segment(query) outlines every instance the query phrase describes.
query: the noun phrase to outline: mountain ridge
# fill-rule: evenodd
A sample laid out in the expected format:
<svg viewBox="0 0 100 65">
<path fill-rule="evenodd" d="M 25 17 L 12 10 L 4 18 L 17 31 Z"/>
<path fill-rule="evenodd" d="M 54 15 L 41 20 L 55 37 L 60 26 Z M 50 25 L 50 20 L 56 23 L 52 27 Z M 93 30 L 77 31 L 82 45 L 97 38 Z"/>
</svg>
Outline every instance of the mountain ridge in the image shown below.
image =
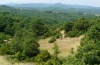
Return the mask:
<svg viewBox="0 0 100 65">
<path fill-rule="evenodd" d="M 25 4 L 23 3 L 21 4 L 3 4 L 5 5 L 15 7 L 24 7 L 28 8 L 26 7 L 31 8 L 44 8 L 53 7 L 57 7 L 68 8 L 66 7 L 73 8 L 82 8 L 85 9 L 83 8 L 88 9 L 94 8 L 99 9 L 100 7 L 89 6 L 83 5 L 76 5 L 68 4 L 56 3 L 52 4 L 48 3 L 29 3 Z"/>
</svg>

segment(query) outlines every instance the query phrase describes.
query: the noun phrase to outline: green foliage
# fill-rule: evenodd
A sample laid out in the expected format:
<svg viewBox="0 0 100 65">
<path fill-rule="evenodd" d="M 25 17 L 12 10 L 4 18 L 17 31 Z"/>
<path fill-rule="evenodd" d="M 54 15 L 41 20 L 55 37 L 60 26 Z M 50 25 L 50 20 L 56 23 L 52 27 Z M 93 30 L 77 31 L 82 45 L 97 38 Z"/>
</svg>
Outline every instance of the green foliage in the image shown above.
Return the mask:
<svg viewBox="0 0 100 65">
<path fill-rule="evenodd" d="M 37 65 L 61 65 L 60 61 L 58 57 L 59 51 L 59 49 L 56 43 L 54 43 L 54 49 L 53 47 L 54 53 L 55 54 L 51 55 L 50 54 L 47 50 L 43 50 L 36 56 L 35 61 Z"/>
<path fill-rule="evenodd" d="M 52 58 L 54 61 L 54 65 L 60 65 L 59 58 L 58 57 L 59 51 L 59 47 L 58 49 L 57 43 L 54 43 L 54 46 L 53 50 L 54 48 L 54 53 Z"/>
<path fill-rule="evenodd" d="M 77 29 L 79 31 L 86 32 L 88 29 L 89 25 L 89 21 L 85 18 L 81 18 L 81 19 L 75 22 L 74 25 L 73 29 Z"/>
<path fill-rule="evenodd" d="M 73 26 L 73 22 L 66 22 L 64 26 L 65 33 L 66 33 L 72 30 Z"/>
<path fill-rule="evenodd" d="M 98 55 L 99 53 L 97 50 L 95 51 L 91 51 L 85 54 L 84 55 L 84 59 L 83 59 L 86 65 L 88 64 L 91 65 L 100 64 L 100 55 Z"/>
<path fill-rule="evenodd" d="M 0 47 L 0 53 L 1 55 L 10 54 L 10 44 L 1 44 Z"/>
<path fill-rule="evenodd" d="M 51 39 L 47 42 L 52 43 L 56 41 L 55 37 L 51 37 Z"/>
<path fill-rule="evenodd" d="M 60 30 L 56 29 L 58 30 L 55 30 L 51 29 L 49 34 L 52 38 L 52 36 L 56 38 L 56 39 L 61 38 L 62 38 L 62 36 L 60 32 Z"/>
<path fill-rule="evenodd" d="M 39 46 L 36 40 L 33 38 L 32 34 L 29 31 L 23 32 L 24 30 L 21 30 L 21 31 L 16 32 L 16 34 L 14 35 L 13 39 L 10 42 L 8 47 L 6 47 L 6 45 L 1 47 L 1 52 L 3 48 L 3 50 L 6 50 L 5 52 L 3 52 L 3 54 L 8 54 L 11 55 L 11 58 L 13 58 L 16 59 L 18 61 L 28 60 L 28 61 L 31 60 L 32 57 L 35 57 L 39 53 L 39 49 L 38 48 Z M 8 50 L 5 49 L 7 48 Z M 25 35 L 24 34 L 25 34 Z M 8 51 L 9 50 L 9 51 Z"/>
<path fill-rule="evenodd" d="M 89 27 L 89 22 L 86 18 L 82 18 L 73 23 L 69 22 L 71 23 L 66 23 L 64 27 L 65 27 L 64 30 L 65 28 L 65 32 L 66 36 L 71 37 L 76 37 L 83 34 L 83 33 L 87 32 L 90 26 Z"/>
<path fill-rule="evenodd" d="M 100 44 L 99 39 L 100 41 L 99 37 L 100 38 L 99 34 L 100 36 L 99 32 L 100 34 L 100 30 L 99 27 L 100 29 L 99 25 L 100 23 L 99 23 L 97 24 L 96 24 L 90 28 L 90 29 L 87 33 L 85 37 L 86 38 L 83 38 L 81 42 L 81 46 L 79 47 L 78 52 L 76 55 L 76 57 L 78 60 L 78 61 L 82 62 L 79 60 L 83 60 L 83 62 L 87 65 L 87 64 L 90 65 L 100 64 L 100 53 L 99 55 L 100 49 L 99 48 Z"/>
<path fill-rule="evenodd" d="M 51 31 L 51 35 L 54 36 L 61 33 L 60 32 L 59 30 L 53 30 L 53 28 Z"/>
<path fill-rule="evenodd" d="M 71 48 L 70 54 L 71 53 L 73 56 L 74 52 L 74 48 Z"/>
<path fill-rule="evenodd" d="M 8 41 L 10 40 L 8 39 L 12 38 L 10 36 L 3 33 L 0 33 L 0 44 L 5 43 Z"/>
<path fill-rule="evenodd" d="M 36 63 L 40 64 L 49 60 L 51 57 L 50 53 L 46 50 L 41 50 L 43 51 L 39 51 L 41 52 L 36 56 L 35 61 Z"/>
<path fill-rule="evenodd" d="M 53 62 L 55 61 L 51 60 L 48 60 L 48 61 L 43 64 L 46 65 L 54 65 Z"/>
<path fill-rule="evenodd" d="M 11 59 L 14 59 L 18 61 L 22 61 L 26 59 L 25 55 L 19 51 L 17 52 L 13 55 L 11 55 Z"/>
<path fill-rule="evenodd" d="M 25 41 L 22 47 L 23 47 L 22 51 L 24 55 L 25 53 L 25 56 L 31 58 L 29 57 L 33 57 L 36 56 L 39 52 L 38 45 L 37 41 L 36 41 L 32 38 L 26 40 Z"/>
<path fill-rule="evenodd" d="M 51 33 L 49 32 L 46 33 L 40 38 L 45 39 L 51 36 Z"/>
<path fill-rule="evenodd" d="M 85 33 L 85 37 L 83 38 L 82 39 L 80 43 L 80 47 L 79 45 L 76 55 L 75 53 L 75 56 L 73 55 L 69 57 L 69 56 L 66 58 L 60 60 L 62 63 L 62 65 L 68 65 L 66 64 L 70 65 L 68 64 L 77 65 L 99 65 L 100 63 L 100 51 L 99 46 L 100 48 L 100 41 L 99 43 L 100 37 L 100 21 L 98 22 L 97 23 L 97 19 L 95 22 L 86 22 L 88 23 L 84 22 L 83 23 L 75 22 L 72 30 L 73 31 L 69 31 L 67 34 L 67 36 L 73 36 L 71 37 L 78 36 L 81 34 Z M 86 21 L 83 19 L 81 19 L 81 21 Z M 91 27 L 89 26 L 92 25 Z M 77 25 L 79 26 L 76 26 Z"/>
<path fill-rule="evenodd" d="M 92 27 L 91 28 L 88 32 L 87 35 L 88 39 L 93 41 L 95 43 L 100 40 L 100 21 L 99 23 L 95 25 Z"/>
<path fill-rule="evenodd" d="M 56 34 L 55 37 L 57 39 L 59 39 L 61 36 L 61 34 Z"/>
<path fill-rule="evenodd" d="M 81 63 L 80 61 L 76 61 L 78 60 L 73 56 L 70 55 L 64 58 L 60 58 L 60 60 L 62 64 L 63 65 L 85 65 L 85 64 L 81 59 Z"/>
<path fill-rule="evenodd" d="M 45 34 L 48 30 L 44 23 L 43 23 L 41 19 L 37 19 L 34 23 L 33 21 L 32 28 L 33 31 L 35 36 L 41 36 Z"/>
<path fill-rule="evenodd" d="M 21 42 L 22 33 L 20 33 L 19 31 L 17 32 L 16 33 L 10 44 L 11 46 L 11 51 L 10 49 L 11 53 L 11 54 L 15 54 L 17 52 L 22 50 L 21 45 L 22 47 L 22 40 Z M 21 30 L 21 32 L 22 32 L 22 31 Z"/>
<path fill-rule="evenodd" d="M 59 52 L 59 49 L 57 43 L 54 43 L 54 48 L 53 46 L 54 52 L 55 57 L 57 57 Z M 55 58 L 55 60 L 56 60 L 56 59 Z"/>
</svg>

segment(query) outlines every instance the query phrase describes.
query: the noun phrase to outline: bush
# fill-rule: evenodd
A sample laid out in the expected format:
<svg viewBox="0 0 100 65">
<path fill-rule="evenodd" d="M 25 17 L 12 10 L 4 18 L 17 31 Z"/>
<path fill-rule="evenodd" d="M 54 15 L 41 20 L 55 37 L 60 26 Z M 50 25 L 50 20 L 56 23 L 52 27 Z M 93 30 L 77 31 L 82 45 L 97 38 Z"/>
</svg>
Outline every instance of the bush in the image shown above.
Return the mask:
<svg viewBox="0 0 100 65">
<path fill-rule="evenodd" d="M 12 57 L 16 59 L 18 61 L 26 60 L 25 59 L 25 55 L 22 53 L 18 51 L 15 55 L 12 55 Z"/>
<path fill-rule="evenodd" d="M 10 54 L 10 45 L 8 44 L 1 44 L 0 47 L 0 53 L 1 55 Z"/>
<path fill-rule="evenodd" d="M 83 34 L 83 31 L 78 31 L 76 28 L 75 30 L 69 31 L 67 35 L 69 37 L 77 37 Z"/>
<path fill-rule="evenodd" d="M 35 58 L 35 62 L 36 62 L 40 64 L 49 60 L 51 56 L 49 52 L 46 50 L 42 50 Z"/>
<path fill-rule="evenodd" d="M 61 35 L 59 34 L 58 34 L 54 36 L 56 37 L 54 38 L 59 39 Z"/>
<path fill-rule="evenodd" d="M 67 35 L 69 37 L 75 37 L 77 33 L 76 33 L 73 31 L 69 31 Z"/>
<path fill-rule="evenodd" d="M 11 37 L 9 35 L 5 35 L 4 33 L 0 33 L 0 44 L 4 43 L 4 40 L 7 40 Z"/>
<path fill-rule="evenodd" d="M 9 55 L 13 55 L 13 58 L 19 61 L 29 61 L 33 60 L 36 55 L 37 57 L 37 54 L 41 51 L 38 49 L 39 45 L 40 44 L 38 44 L 36 39 L 34 38 L 32 37 L 34 36 L 30 36 L 32 35 L 28 32 L 20 33 L 21 32 L 17 33 L 16 34 L 12 40 L 10 44 L 11 45 L 10 50 L 11 54 Z M 23 33 L 23 37 L 22 35 Z M 25 35 L 24 36 L 24 34 L 25 34 Z M 25 38 L 24 39 L 24 37 L 25 37 Z"/>
<path fill-rule="evenodd" d="M 83 59 L 86 65 L 93 65 L 98 64 L 96 65 L 100 64 L 100 56 L 98 56 L 98 52 L 96 51 L 91 52 L 93 51 L 91 51 L 89 52 L 84 54 L 84 59 Z"/>
<path fill-rule="evenodd" d="M 64 26 L 65 33 L 66 32 L 68 32 L 72 30 L 74 23 L 72 22 L 66 22 Z"/>
<path fill-rule="evenodd" d="M 42 37 L 40 38 L 45 39 L 49 37 L 50 37 L 50 32 L 45 33 Z"/>
<path fill-rule="evenodd" d="M 52 43 L 56 41 L 55 37 L 53 37 L 47 42 Z"/>
</svg>

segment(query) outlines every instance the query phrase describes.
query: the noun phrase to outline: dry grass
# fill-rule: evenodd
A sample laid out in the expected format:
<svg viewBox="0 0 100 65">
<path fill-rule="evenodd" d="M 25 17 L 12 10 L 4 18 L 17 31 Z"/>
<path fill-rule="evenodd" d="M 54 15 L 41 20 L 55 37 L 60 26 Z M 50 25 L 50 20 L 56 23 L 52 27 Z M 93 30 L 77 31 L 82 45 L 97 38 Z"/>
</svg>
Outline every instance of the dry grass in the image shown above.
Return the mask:
<svg viewBox="0 0 100 65">
<path fill-rule="evenodd" d="M 63 38 L 61 39 L 57 39 L 57 41 L 56 42 L 59 47 L 59 52 L 60 50 L 59 56 L 68 56 L 70 53 L 71 48 L 73 48 L 75 53 L 77 49 L 77 45 L 78 47 L 80 45 L 80 41 L 83 36 L 72 38 L 66 37 L 68 38 L 64 38 L 64 31 L 61 31 L 61 32 L 63 36 Z M 43 39 L 39 41 L 40 47 L 40 49 L 47 50 L 51 53 L 49 54 L 53 54 L 53 50 L 54 44 L 52 43 L 48 43 L 48 40 L 51 38 L 46 38 L 48 39 Z"/>
<path fill-rule="evenodd" d="M 4 56 L 0 56 L 0 65 L 13 65 L 7 61 Z"/>
<path fill-rule="evenodd" d="M 5 56 L 0 56 L 0 65 L 35 65 L 32 63 L 20 63 L 22 62 L 18 63 L 13 63 L 8 61 Z"/>
</svg>

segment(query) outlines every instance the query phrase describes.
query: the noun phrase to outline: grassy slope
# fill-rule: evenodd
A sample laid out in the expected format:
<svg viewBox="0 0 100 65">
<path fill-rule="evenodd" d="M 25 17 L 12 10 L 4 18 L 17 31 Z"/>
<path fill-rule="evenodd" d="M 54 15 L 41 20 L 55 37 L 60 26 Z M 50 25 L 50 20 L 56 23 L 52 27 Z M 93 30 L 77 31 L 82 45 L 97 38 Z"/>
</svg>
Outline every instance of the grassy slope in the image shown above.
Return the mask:
<svg viewBox="0 0 100 65">
<path fill-rule="evenodd" d="M 60 50 L 59 56 L 64 56 L 62 57 L 67 56 L 71 53 L 70 52 L 71 48 L 74 48 L 75 53 L 77 49 L 77 45 L 78 47 L 80 45 L 80 41 L 83 36 L 72 38 L 66 37 L 68 38 L 64 38 L 64 31 L 61 31 L 61 32 L 63 36 L 63 38 L 61 39 L 57 39 L 57 41 L 56 42 L 59 47 L 59 52 Z M 48 50 L 51 54 L 53 54 L 53 50 L 54 44 L 52 43 L 48 43 L 48 40 L 51 38 L 46 38 L 48 39 L 43 39 L 39 41 L 40 46 L 40 50 L 41 49 L 45 50 L 44 49 Z"/>
</svg>

